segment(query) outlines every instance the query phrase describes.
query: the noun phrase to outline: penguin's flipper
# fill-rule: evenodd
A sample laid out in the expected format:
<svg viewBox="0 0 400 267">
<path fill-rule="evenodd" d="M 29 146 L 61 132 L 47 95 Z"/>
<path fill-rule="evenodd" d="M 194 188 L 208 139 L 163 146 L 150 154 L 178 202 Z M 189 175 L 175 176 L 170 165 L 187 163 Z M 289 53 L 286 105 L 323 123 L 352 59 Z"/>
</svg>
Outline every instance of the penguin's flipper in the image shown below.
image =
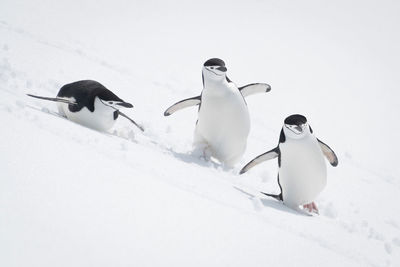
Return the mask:
<svg viewBox="0 0 400 267">
<path fill-rule="evenodd" d="M 181 109 L 182 109 L 193 106 L 199 105 L 201 102 L 201 96 L 198 96 L 194 97 L 182 100 L 176 103 L 171 106 L 164 112 L 164 116 L 168 116 Z"/>
<path fill-rule="evenodd" d="M 269 85 L 265 83 L 252 83 L 254 84 L 249 84 L 242 87 L 239 87 L 239 89 L 244 98 L 245 97 L 246 97 L 253 94 L 260 93 L 269 92 L 271 89 L 270 85 Z"/>
<path fill-rule="evenodd" d="M 34 98 L 36 98 L 46 100 L 57 102 L 59 102 L 73 105 L 77 105 L 77 103 L 73 101 L 68 99 L 61 98 L 55 97 L 57 98 L 45 97 L 39 96 L 28 94 L 27 95 Z"/>
<path fill-rule="evenodd" d="M 270 160 L 275 158 L 279 156 L 279 147 L 277 147 L 273 149 L 258 156 L 252 160 L 241 169 L 240 174 L 242 174 L 246 172 L 253 167 L 264 161 Z"/>
<path fill-rule="evenodd" d="M 338 164 L 338 159 L 334 151 L 327 145 L 321 141 L 322 140 L 317 139 L 321 148 L 322 151 L 325 156 L 332 166 L 336 167 Z"/>
<path fill-rule="evenodd" d="M 117 110 L 118 114 L 124 117 L 130 121 L 143 132 L 144 132 L 144 128 L 138 124 L 132 119 L 123 113 L 121 111 Z M 115 114 L 114 117 L 115 119 Z"/>
</svg>

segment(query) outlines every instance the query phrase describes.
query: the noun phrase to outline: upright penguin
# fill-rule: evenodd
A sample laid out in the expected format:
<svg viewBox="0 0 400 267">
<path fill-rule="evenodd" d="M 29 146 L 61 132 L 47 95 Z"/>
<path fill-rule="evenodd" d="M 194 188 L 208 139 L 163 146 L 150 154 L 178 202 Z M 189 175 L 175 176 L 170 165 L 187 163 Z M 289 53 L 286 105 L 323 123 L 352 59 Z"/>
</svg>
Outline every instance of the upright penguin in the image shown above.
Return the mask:
<svg viewBox="0 0 400 267">
<path fill-rule="evenodd" d="M 59 113 L 70 120 L 93 129 L 101 131 L 105 131 L 111 128 L 114 124 L 119 115 L 120 115 L 128 119 L 143 131 L 143 128 L 118 109 L 123 107 L 132 109 L 133 105 L 124 101 L 97 81 L 89 80 L 82 80 L 62 86 L 55 98 L 38 96 L 28 94 L 28 96 L 51 101 L 57 102 Z"/>
<path fill-rule="evenodd" d="M 187 107 L 199 105 L 198 118 L 195 129 L 194 138 L 194 147 L 203 151 L 204 156 L 212 156 L 229 167 L 233 166 L 241 157 L 246 149 L 247 139 L 250 128 L 250 120 L 247 105 L 244 97 L 253 94 L 263 92 L 268 92 L 272 89 L 268 84 L 260 83 L 254 83 L 238 88 L 226 75 L 227 69 L 223 60 L 216 58 L 212 58 L 205 62 L 202 69 L 203 87 L 201 95 L 183 100 L 174 104 L 165 111 L 163 116 L 168 116 L 179 110 Z"/>
<path fill-rule="evenodd" d="M 271 150 L 260 155 L 255 158 L 242 168 L 240 174 L 246 173 L 249 169 L 260 163 L 271 159 L 278 158 L 279 171 L 278 172 L 278 183 L 281 190 L 281 194 L 277 195 L 262 193 L 266 195 L 273 197 L 284 202 L 284 204 L 296 210 L 300 210 L 299 206 L 303 204 L 303 208 L 311 212 L 319 212 L 314 202 L 315 199 L 324 188 L 327 182 L 327 176 L 326 165 L 324 159 L 324 155 L 333 167 L 338 166 L 338 160 L 336 155 L 330 147 L 315 137 L 311 128 L 308 124 L 306 117 L 298 114 L 289 116 L 285 120 L 281 132 L 278 146 Z"/>
</svg>

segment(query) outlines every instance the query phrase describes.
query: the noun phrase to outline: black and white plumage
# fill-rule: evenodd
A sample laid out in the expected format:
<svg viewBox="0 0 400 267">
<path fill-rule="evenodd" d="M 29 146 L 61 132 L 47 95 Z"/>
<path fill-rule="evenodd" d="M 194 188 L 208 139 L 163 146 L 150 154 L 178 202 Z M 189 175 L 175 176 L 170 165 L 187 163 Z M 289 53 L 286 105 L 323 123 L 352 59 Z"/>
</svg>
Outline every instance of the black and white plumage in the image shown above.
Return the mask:
<svg viewBox="0 0 400 267">
<path fill-rule="evenodd" d="M 185 99 L 178 102 L 169 107 L 164 113 L 164 116 L 169 116 L 177 111 L 188 107 L 200 105 L 202 101 L 202 93 L 201 95 Z M 225 62 L 217 58 L 213 58 L 206 61 L 203 66 L 203 71 L 202 75 L 203 83 L 203 91 L 205 86 L 204 79 L 204 71 L 205 67 L 208 71 L 213 71 L 214 75 L 221 76 L 222 72 L 226 72 L 227 68 L 225 66 Z M 271 89 L 270 85 L 263 83 L 253 83 L 241 87 L 237 87 L 243 97 L 247 97 L 247 96 L 259 93 L 265 93 L 270 91 Z M 234 83 L 224 74 L 225 81 L 229 83 Z"/>
<path fill-rule="evenodd" d="M 111 128 L 114 124 L 119 115 L 120 115 L 128 119 L 143 131 L 143 128 L 134 121 L 119 110 L 119 108 L 132 108 L 133 105 L 124 101 L 97 81 L 89 80 L 83 80 L 64 85 L 59 91 L 55 98 L 38 96 L 28 94 L 28 96 L 51 101 L 57 102 L 59 113 L 70 120 L 93 129 L 101 131 L 105 131 Z"/>
<path fill-rule="evenodd" d="M 244 152 L 247 144 L 247 139 L 250 128 L 250 120 L 247 105 L 244 97 L 252 94 L 264 92 L 268 92 L 272 89 L 268 84 L 262 83 L 254 83 L 241 87 L 237 87 L 226 75 L 227 69 L 223 60 L 216 58 L 212 58 L 205 62 L 202 69 L 203 89 L 200 95 L 179 101 L 171 106 L 164 112 L 164 116 L 168 116 L 181 109 L 193 106 L 199 106 L 198 115 L 194 137 L 194 147 L 203 150 L 204 155 L 212 156 L 229 167 L 234 165 L 240 159 Z"/>
<path fill-rule="evenodd" d="M 311 212 L 313 211 L 318 212 L 317 208 L 314 202 L 315 199 L 324 188 L 327 182 L 327 176 L 326 165 L 324 159 L 324 155 L 333 167 L 338 166 L 338 160 L 336 155 L 330 147 L 315 137 L 312 130 L 304 116 L 296 114 L 286 118 L 280 134 L 280 138 L 278 146 L 273 149 L 258 156 L 245 165 L 240 172 L 241 175 L 260 163 L 271 159 L 278 158 L 279 171 L 278 172 L 278 183 L 281 190 L 281 194 L 277 195 L 264 193 L 264 194 L 275 198 L 284 202 L 284 204 L 298 211 L 300 205 Z"/>
</svg>

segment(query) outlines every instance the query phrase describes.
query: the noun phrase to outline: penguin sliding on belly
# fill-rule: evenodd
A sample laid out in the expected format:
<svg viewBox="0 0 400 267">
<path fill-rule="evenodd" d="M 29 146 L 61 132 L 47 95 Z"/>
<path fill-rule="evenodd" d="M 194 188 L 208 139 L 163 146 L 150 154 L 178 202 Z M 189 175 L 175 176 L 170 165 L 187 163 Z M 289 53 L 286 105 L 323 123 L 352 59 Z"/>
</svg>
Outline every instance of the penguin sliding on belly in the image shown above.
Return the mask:
<svg viewBox="0 0 400 267">
<path fill-rule="evenodd" d="M 133 120 L 119 110 L 119 108 L 132 108 L 133 105 L 124 101 L 97 81 L 89 80 L 83 80 L 64 85 L 59 91 L 55 98 L 38 96 L 28 94 L 28 96 L 41 99 L 57 102 L 59 113 L 70 120 L 90 128 L 100 131 L 106 131 L 114 125 L 119 115 L 123 116 L 136 125 L 140 130 L 144 131 L 144 129 Z"/>
<path fill-rule="evenodd" d="M 262 193 L 279 200 L 291 208 L 299 211 L 302 204 L 304 210 L 311 212 L 319 213 L 314 201 L 315 199 L 324 188 L 327 182 L 327 173 L 324 155 L 333 167 L 338 166 L 338 160 L 333 150 L 327 145 L 315 137 L 311 128 L 308 124 L 306 118 L 301 115 L 291 115 L 285 119 L 280 135 L 279 143 L 277 147 L 256 157 L 241 169 L 240 174 L 246 173 L 249 169 L 260 163 L 271 159 L 278 158 L 279 171 L 278 174 L 278 183 L 282 193 L 277 195 Z"/>
<path fill-rule="evenodd" d="M 228 167 L 232 167 L 242 156 L 246 148 L 250 125 L 249 113 L 244 97 L 252 94 L 264 92 L 268 92 L 272 89 L 268 84 L 262 83 L 257 83 L 251 84 L 238 88 L 226 75 L 227 69 L 223 60 L 217 58 L 213 58 L 208 60 L 204 63 L 202 71 L 203 83 L 203 89 L 201 95 L 183 100 L 174 104 L 164 112 L 164 116 L 168 116 L 181 109 L 192 106 L 199 105 L 198 116 L 194 136 L 194 147 L 202 152 L 205 158 L 212 156 Z"/>
</svg>

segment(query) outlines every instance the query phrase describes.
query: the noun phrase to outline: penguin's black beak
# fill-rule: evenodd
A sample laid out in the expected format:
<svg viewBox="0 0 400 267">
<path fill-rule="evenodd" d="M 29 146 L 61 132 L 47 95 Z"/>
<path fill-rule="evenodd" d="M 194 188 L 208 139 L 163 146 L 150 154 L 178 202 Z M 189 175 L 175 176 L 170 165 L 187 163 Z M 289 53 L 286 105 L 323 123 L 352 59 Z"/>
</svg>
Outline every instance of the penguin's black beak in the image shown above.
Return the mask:
<svg viewBox="0 0 400 267">
<path fill-rule="evenodd" d="M 227 71 L 227 68 L 224 66 L 221 66 L 216 69 L 223 72 L 225 72 Z"/>
<path fill-rule="evenodd" d="M 116 103 L 116 104 L 126 108 L 133 108 L 133 105 L 129 103 L 125 102 L 118 102 L 120 103 Z"/>
<path fill-rule="evenodd" d="M 303 128 L 301 126 L 297 125 L 294 127 L 300 134 L 303 130 Z"/>
</svg>

